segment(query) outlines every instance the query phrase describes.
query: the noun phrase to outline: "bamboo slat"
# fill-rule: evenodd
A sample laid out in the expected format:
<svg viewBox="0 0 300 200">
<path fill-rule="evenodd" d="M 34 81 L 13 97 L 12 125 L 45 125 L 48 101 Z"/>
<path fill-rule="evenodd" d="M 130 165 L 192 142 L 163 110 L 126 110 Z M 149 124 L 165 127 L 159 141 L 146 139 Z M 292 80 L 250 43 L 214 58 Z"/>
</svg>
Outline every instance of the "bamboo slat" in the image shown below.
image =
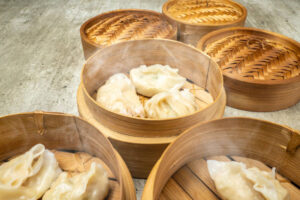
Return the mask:
<svg viewBox="0 0 300 200">
<path fill-rule="evenodd" d="M 300 43 L 284 36 L 267 31 L 253 28 L 229 28 L 209 33 L 200 40 L 198 44 L 198 48 L 204 51 L 216 61 L 223 71 L 225 88 L 228 96 L 227 105 L 240 109 L 255 111 L 273 111 L 287 108 L 295 104 L 300 101 Z"/>
<path fill-rule="evenodd" d="M 222 75 L 219 68 L 210 58 L 194 48 L 176 41 L 160 39 L 141 40 L 129 41 L 115 44 L 100 50 L 93 56 L 89 58 L 84 66 L 81 77 L 81 84 L 78 90 L 77 97 L 78 109 L 81 116 L 90 121 L 108 137 L 114 146 L 121 154 L 134 177 L 141 178 L 146 178 L 148 174 L 159 157 L 168 144 L 178 135 L 186 129 L 200 121 L 205 121 L 222 117 L 224 111 L 226 98 L 224 94 L 222 83 Z M 167 65 L 179 69 L 179 74 L 185 77 L 191 82 L 185 85 L 186 88 L 191 88 L 191 92 L 195 94 L 198 99 L 198 104 L 208 104 L 205 108 L 201 109 L 194 113 L 189 115 L 180 117 L 160 120 L 134 117 L 130 117 L 107 110 L 94 99 L 95 93 L 102 84 L 111 76 L 116 73 L 128 73 L 130 69 L 138 67 L 143 64 L 148 65 L 158 64 Z"/>
<path fill-rule="evenodd" d="M 126 165 L 120 156 L 114 149 L 109 141 L 104 137 L 102 133 L 86 121 L 76 116 L 60 113 L 53 113 L 38 111 L 37 112 L 16 114 L 0 117 L 0 160 L 6 160 L 14 156 L 24 153 L 33 146 L 39 143 L 43 144 L 48 149 L 53 149 L 60 166 L 65 170 L 73 174 L 86 170 L 90 165 L 92 161 L 100 162 L 108 172 L 110 179 L 110 191 L 107 200 L 129 200 L 136 199 L 134 185 L 130 174 Z M 69 153 L 71 152 L 78 152 L 76 153 Z"/>
<path fill-rule="evenodd" d="M 163 7 L 163 14 L 172 22 L 177 23 L 178 29 L 178 39 L 183 42 L 196 46 L 199 39 L 207 33 L 221 28 L 239 26 L 244 26 L 247 14 L 246 8 L 239 4 L 233 1 L 229 0 L 168 0 Z"/>
<path fill-rule="evenodd" d="M 213 199 L 221 199 L 208 172 L 206 161 L 210 159 L 222 161 L 236 161 L 245 163 L 248 168 L 255 166 L 262 170 L 271 171 L 271 167 L 276 167 L 276 177 L 288 191 L 292 200 L 298 200 L 300 193 L 299 187 L 300 183 L 300 152 L 298 148 L 300 144 L 299 140 L 300 136 L 299 132 L 289 128 L 273 123 L 256 119 L 246 118 L 225 118 L 208 122 L 200 123 L 189 129 L 177 138 L 165 151 L 151 172 L 143 192 L 142 200 L 148 200 L 161 199 L 161 195 L 165 199 L 175 199 L 173 193 L 177 196 L 188 196 L 188 199 L 206 200 Z"/>
</svg>

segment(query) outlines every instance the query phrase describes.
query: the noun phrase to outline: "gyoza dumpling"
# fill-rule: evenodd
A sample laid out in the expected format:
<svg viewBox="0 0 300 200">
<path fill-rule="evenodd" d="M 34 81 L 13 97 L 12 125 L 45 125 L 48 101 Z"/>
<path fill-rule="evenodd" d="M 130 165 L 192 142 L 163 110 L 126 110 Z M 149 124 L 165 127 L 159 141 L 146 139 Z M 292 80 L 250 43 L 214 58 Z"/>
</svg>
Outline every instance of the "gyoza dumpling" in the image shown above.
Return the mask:
<svg viewBox="0 0 300 200">
<path fill-rule="evenodd" d="M 130 72 L 130 78 L 132 81 L 138 93 L 145 96 L 150 97 L 151 97 L 156 94 L 161 92 L 173 90 L 179 90 L 184 84 L 186 80 L 186 79 L 178 74 L 178 69 L 172 68 L 167 65 L 163 66 L 165 65 L 155 64 L 157 65 L 153 65 L 146 67 L 146 65 L 141 65 L 140 67 L 132 69 Z"/>
<path fill-rule="evenodd" d="M 112 111 L 129 116 L 140 117 L 144 117 L 144 109 L 138 97 L 134 86 L 128 77 L 125 74 L 119 73 L 112 76 L 107 80 L 105 84 L 98 89 L 96 100 L 104 107 Z"/>
<path fill-rule="evenodd" d="M 107 196 L 109 188 L 108 179 L 107 174 L 105 170 L 101 165 L 94 162 L 90 167 L 89 171 L 81 173 L 72 177 L 68 177 L 68 173 L 64 172 L 60 175 L 58 179 L 51 185 L 51 189 L 47 191 L 43 197 L 43 200 L 102 200 Z"/>
<path fill-rule="evenodd" d="M 286 200 L 290 198 L 286 189 L 282 187 L 278 180 L 275 179 L 275 174 L 269 173 L 264 171 L 260 171 L 260 170 L 254 167 L 255 168 L 250 168 L 245 170 L 245 174 L 248 179 L 254 184 L 253 188 L 264 196 L 266 200 Z"/>
<path fill-rule="evenodd" d="M 236 162 L 224 162 L 212 160 L 208 160 L 207 162 L 209 174 L 214 181 L 216 188 L 218 192 L 224 200 L 284 200 L 288 200 L 289 196 L 287 192 L 274 177 L 272 177 L 270 173 L 260 171 L 256 168 L 247 169 L 244 163 Z"/>
<path fill-rule="evenodd" d="M 0 167 L 0 199 L 11 200 L 34 200 L 39 199 L 50 186 L 51 184 L 57 177 L 61 172 L 57 162 L 53 153 L 45 149 L 44 145 L 38 144 L 33 147 L 27 152 L 7 162 L 3 163 Z"/>
<path fill-rule="evenodd" d="M 176 90 L 173 91 L 163 92 L 157 94 L 147 101 L 145 105 L 145 109 L 146 115 L 149 118 L 160 119 L 170 118 L 187 115 L 193 113 L 199 109 L 199 107 L 193 94 L 192 94 L 187 90 L 180 91 Z"/>
</svg>

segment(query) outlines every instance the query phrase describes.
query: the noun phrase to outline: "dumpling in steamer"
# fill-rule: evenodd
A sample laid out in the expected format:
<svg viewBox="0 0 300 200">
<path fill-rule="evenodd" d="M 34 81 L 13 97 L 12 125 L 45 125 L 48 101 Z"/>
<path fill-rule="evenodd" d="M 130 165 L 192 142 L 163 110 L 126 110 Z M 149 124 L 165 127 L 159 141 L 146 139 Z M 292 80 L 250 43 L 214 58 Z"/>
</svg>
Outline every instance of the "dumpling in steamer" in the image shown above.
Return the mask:
<svg viewBox="0 0 300 200">
<path fill-rule="evenodd" d="M 29 151 L 7 162 L 3 163 L 0 167 L 0 199 L 11 200 L 34 200 L 38 199 L 47 191 L 51 184 L 58 176 L 61 172 L 57 162 L 53 153 L 45 149 L 44 145 L 38 144 L 33 146 Z"/>
<path fill-rule="evenodd" d="M 141 65 L 140 67 L 132 69 L 130 72 L 130 78 L 132 81 L 138 93 L 145 96 L 150 97 L 158 93 L 173 90 L 178 90 L 183 86 L 187 79 L 183 77 L 178 74 L 178 69 L 172 68 L 167 65 L 163 66 L 165 65 L 155 64 L 157 65 L 152 65 L 147 67 L 146 65 Z"/>
<path fill-rule="evenodd" d="M 213 160 L 208 160 L 207 162 L 209 174 L 214 181 L 216 188 L 222 199 L 227 200 L 284 200 L 288 200 L 289 198 L 288 192 L 284 189 L 271 173 L 264 172 L 254 168 L 247 169 L 244 163 L 236 162 L 224 162 Z"/>
<path fill-rule="evenodd" d="M 144 117 L 144 109 L 138 97 L 134 86 L 128 77 L 125 74 L 119 73 L 112 76 L 107 80 L 105 84 L 98 89 L 97 94 L 96 100 L 104 107 L 111 111 L 115 112 L 129 116 L 140 117 Z"/>
<path fill-rule="evenodd" d="M 72 177 L 68 177 L 68 173 L 64 172 L 60 175 L 56 181 L 52 184 L 51 189 L 47 191 L 43 197 L 43 200 L 103 200 L 107 196 L 109 188 L 108 179 L 107 174 L 104 168 L 99 164 L 93 162 L 89 170 L 89 171 L 78 174 Z"/>
<path fill-rule="evenodd" d="M 161 119 L 177 117 L 187 115 L 196 112 L 199 108 L 199 107 L 193 94 L 192 94 L 187 90 L 180 91 L 174 90 L 175 91 L 162 92 L 157 94 L 150 99 L 146 102 L 145 107 L 146 116 L 149 118 L 157 119 Z"/>
</svg>

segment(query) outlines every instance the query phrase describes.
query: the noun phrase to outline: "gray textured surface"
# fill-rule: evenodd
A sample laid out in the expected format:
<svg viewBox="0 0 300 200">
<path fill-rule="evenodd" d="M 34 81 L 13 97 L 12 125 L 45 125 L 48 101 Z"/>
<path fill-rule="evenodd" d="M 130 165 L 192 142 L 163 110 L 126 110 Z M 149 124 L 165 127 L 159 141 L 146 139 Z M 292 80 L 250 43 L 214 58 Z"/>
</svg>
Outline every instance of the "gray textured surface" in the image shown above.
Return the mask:
<svg viewBox="0 0 300 200">
<path fill-rule="evenodd" d="M 164 0 L 92 0 L 74 0 L 70 1 L 62 0 L 43 1 L 39 0 L 0 0 L 0 115 L 37 110 L 56 111 L 77 114 L 76 99 L 76 91 L 80 81 L 80 72 L 84 62 L 79 33 L 79 27 L 85 20 L 102 12 L 122 8 L 142 8 L 160 11 Z M 281 33 L 300 42 L 300 0 L 290 0 L 286 1 L 278 0 L 237 0 L 248 8 L 248 16 L 246 26 L 252 26 Z M 287 125 L 296 129 L 300 129 L 300 102 L 298 104 L 288 109 L 276 112 L 264 113 L 247 112 L 227 107 L 224 116 L 247 116 L 260 118 Z M 135 180 L 138 198 L 140 196 L 145 180 Z"/>
</svg>

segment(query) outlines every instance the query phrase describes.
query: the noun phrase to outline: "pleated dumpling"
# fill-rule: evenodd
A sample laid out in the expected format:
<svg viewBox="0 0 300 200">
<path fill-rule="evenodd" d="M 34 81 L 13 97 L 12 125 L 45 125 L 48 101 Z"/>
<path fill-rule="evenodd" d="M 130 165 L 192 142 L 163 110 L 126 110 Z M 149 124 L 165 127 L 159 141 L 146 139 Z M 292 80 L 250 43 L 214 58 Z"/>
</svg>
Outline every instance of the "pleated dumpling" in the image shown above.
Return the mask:
<svg viewBox="0 0 300 200">
<path fill-rule="evenodd" d="M 138 97 L 134 86 L 128 77 L 125 74 L 119 73 L 112 76 L 107 80 L 105 84 L 98 89 L 96 100 L 104 107 L 111 111 L 115 112 L 129 116 L 138 117 L 144 117 L 144 109 Z"/>
<path fill-rule="evenodd" d="M 72 177 L 68 177 L 68 173 L 64 172 L 60 175 L 58 179 L 52 184 L 51 189 L 46 192 L 42 200 L 103 200 L 107 196 L 109 188 L 107 174 L 105 170 L 101 165 L 94 162 L 90 167 L 89 171 L 78 174 Z"/>
<path fill-rule="evenodd" d="M 163 119 L 177 117 L 187 115 L 196 112 L 199 108 L 199 107 L 193 94 L 191 93 L 187 90 L 177 91 L 179 90 L 173 90 L 175 91 L 162 92 L 157 94 L 148 100 L 145 105 L 145 109 L 146 115 L 148 118 L 159 119 Z"/>
<path fill-rule="evenodd" d="M 130 78 L 132 81 L 138 93 L 145 96 L 150 97 L 151 97 L 156 94 L 162 92 L 174 90 L 178 90 L 185 84 L 186 78 L 183 77 L 178 74 L 178 69 L 165 65 L 155 64 L 157 65 L 152 65 L 147 67 L 146 65 L 141 65 L 140 67 L 132 69 L 130 72 Z"/>
<path fill-rule="evenodd" d="M 288 200 L 289 198 L 288 192 L 284 189 L 271 173 L 264 172 L 254 168 L 247 169 L 244 163 L 236 162 L 224 162 L 212 160 L 208 160 L 207 162 L 209 174 L 214 181 L 216 188 L 222 199 L 231 200 Z"/>
<path fill-rule="evenodd" d="M 35 200 L 40 198 L 49 188 L 51 184 L 58 176 L 61 172 L 57 162 L 53 153 L 45 149 L 44 145 L 38 144 L 34 146 L 27 152 L 2 164 L 0 167 L 0 199 L 11 200 Z"/>
<path fill-rule="evenodd" d="M 289 195 L 286 189 L 282 187 L 279 181 L 275 179 L 275 174 L 269 173 L 264 171 L 260 171 L 260 170 L 254 167 L 255 168 L 250 168 L 246 170 L 245 169 L 245 174 L 248 179 L 254 184 L 253 186 L 254 190 L 258 192 L 264 196 L 266 200 L 285 200 L 289 199 Z"/>
</svg>

